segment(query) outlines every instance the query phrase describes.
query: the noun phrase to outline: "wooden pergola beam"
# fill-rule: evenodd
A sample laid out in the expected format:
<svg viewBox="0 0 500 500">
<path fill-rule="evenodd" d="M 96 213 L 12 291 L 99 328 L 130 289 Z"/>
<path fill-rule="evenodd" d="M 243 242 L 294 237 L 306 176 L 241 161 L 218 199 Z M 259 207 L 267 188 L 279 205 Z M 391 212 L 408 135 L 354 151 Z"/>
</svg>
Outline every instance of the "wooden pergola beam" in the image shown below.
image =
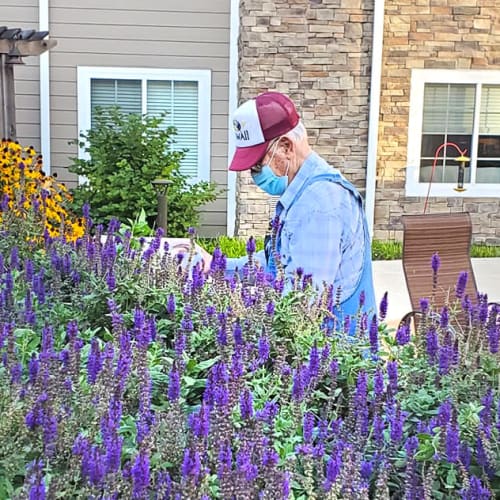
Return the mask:
<svg viewBox="0 0 500 500">
<path fill-rule="evenodd" d="M 0 38 L 0 134 L 2 138 L 8 138 L 15 141 L 17 135 L 16 128 L 15 95 L 14 72 L 13 67 L 17 64 L 23 64 L 22 58 L 29 56 L 38 56 L 56 46 L 57 41 L 52 39 L 21 39 L 17 34 L 22 30 L 9 30 L 4 26 Z M 48 32 L 37 32 L 40 38 L 45 37 Z M 6 37 L 1 37 L 6 31 L 9 33 Z M 34 34 L 32 29 L 30 35 Z"/>
<path fill-rule="evenodd" d="M 0 54 L 14 55 L 22 57 L 29 56 L 37 56 L 51 49 L 57 45 L 57 41 L 53 39 L 32 41 L 28 40 L 18 40 L 0 39 Z"/>
</svg>

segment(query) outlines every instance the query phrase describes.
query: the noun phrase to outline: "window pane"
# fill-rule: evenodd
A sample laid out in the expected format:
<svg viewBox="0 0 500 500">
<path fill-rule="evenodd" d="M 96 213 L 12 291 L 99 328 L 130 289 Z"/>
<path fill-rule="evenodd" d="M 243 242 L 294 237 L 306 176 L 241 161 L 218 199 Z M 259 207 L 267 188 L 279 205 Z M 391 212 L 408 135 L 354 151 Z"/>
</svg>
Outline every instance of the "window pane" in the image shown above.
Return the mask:
<svg viewBox="0 0 500 500">
<path fill-rule="evenodd" d="M 176 150 L 189 149 L 181 163 L 182 173 L 195 177 L 198 173 L 198 83 L 191 81 L 186 82 L 174 81 L 148 81 L 147 88 L 147 109 L 148 113 L 159 116 L 162 112 L 167 112 L 165 126 L 173 125 L 178 130 L 173 147 Z"/>
<path fill-rule="evenodd" d="M 481 93 L 481 102 L 480 125 L 480 134 L 500 134 L 500 85 L 483 85 Z"/>
<path fill-rule="evenodd" d="M 91 79 L 91 112 L 92 116 L 96 106 L 106 107 L 113 106 L 119 106 L 121 110 L 127 113 L 141 113 L 142 109 L 141 104 L 141 80 Z"/>
<path fill-rule="evenodd" d="M 477 161 L 476 180 L 477 183 L 491 183 L 500 184 L 500 160 L 494 161 Z"/>
<path fill-rule="evenodd" d="M 466 135 L 450 135 L 446 136 L 438 134 L 432 135 L 423 135 L 422 139 L 421 158 L 434 158 L 439 148 L 446 142 L 454 144 L 462 151 L 466 150 L 466 154 L 470 154 L 472 136 Z M 444 157 L 449 159 L 453 159 L 460 155 L 459 151 L 452 145 L 448 145 L 447 147 L 439 151 L 439 157 Z"/>
<path fill-rule="evenodd" d="M 443 160 L 438 161 L 434 169 L 434 173 L 432 173 L 433 168 L 433 161 L 427 160 L 422 160 L 420 170 L 420 175 L 419 182 L 430 182 L 432 174 L 432 182 L 435 183 L 456 183 L 458 178 L 458 163 L 449 160 L 443 167 Z M 470 168 L 465 168 L 464 182 L 470 182 Z"/>
<path fill-rule="evenodd" d="M 472 134 L 473 122 L 475 91 L 475 85 L 449 84 L 426 84 L 424 91 L 423 128 L 423 134 L 437 133 L 458 134 Z"/>
<path fill-rule="evenodd" d="M 478 157 L 487 158 L 500 158 L 500 136 L 480 136 L 478 144 Z"/>
</svg>

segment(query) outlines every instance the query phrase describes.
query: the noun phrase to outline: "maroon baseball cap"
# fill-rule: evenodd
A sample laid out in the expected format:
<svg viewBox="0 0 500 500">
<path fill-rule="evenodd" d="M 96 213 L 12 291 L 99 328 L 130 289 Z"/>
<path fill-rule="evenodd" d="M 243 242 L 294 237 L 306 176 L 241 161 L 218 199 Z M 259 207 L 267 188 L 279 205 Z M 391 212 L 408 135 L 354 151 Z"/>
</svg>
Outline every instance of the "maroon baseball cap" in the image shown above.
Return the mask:
<svg viewBox="0 0 500 500">
<path fill-rule="evenodd" d="M 245 102 L 236 110 L 233 116 L 233 126 L 236 142 L 236 150 L 228 170 L 235 171 L 248 170 L 254 166 L 264 157 L 270 141 L 287 133 L 297 125 L 300 119 L 293 101 L 287 96 L 278 92 L 267 92 L 259 95 L 254 99 Z"/>
</svg>

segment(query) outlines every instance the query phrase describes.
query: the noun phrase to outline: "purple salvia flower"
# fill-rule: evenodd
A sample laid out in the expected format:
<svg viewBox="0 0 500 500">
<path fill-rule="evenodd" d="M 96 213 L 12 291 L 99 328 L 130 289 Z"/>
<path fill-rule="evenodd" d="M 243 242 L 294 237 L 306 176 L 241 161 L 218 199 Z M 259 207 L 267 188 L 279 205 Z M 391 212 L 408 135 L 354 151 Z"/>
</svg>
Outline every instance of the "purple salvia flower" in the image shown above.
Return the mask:
<svg viewBox="0 0 500 500">
<path fill-rule="evenodd" d="M 443 431 L 447 427 L 451 420 L 453 408 L 451 401 L 447 398 L 440 406 L 438 410 L 437 421 L 439 426 L 443 428 Z"/>
<path fill-rule="evenodd" d="M 11 366 L 10 370 L 11 384 L 18 384 L 21 382 L 22 374 L 22 364 L 20 363 L 15 363 Z"/>
<path fill-rule="evenodd" d="M 133 484 L 133 491 L 132 495 L 134 499 L 142 499 L 147 497 L 147 493 L 150 481 L 150 464 L 149 457 L 145 450 L 141 450 L 137 456 L 131 469 L 131 473 Z"/>
<path fill-rule="evenodd" d="M 338 375 L 339 371 L 339 363 L 337 359 L 335 359 L 330 363 L 329 372 L 330 370 L 330 375 L 333 381 L 335 381 Z"/>
<path fill-rule="evenodd" d="M 368 483 L 373 472 L 374 466 L 373 462 L 371 461 L 362 460 L 360 467 L 360 474 L 362 479 L 367 483 Z"/>
<path fill-rule="evenodd" d="M 46 494 L 45 481 L 42 475 L 42 472 L 44 464 L 41 460 L 35 460 L 28 465 L 27 469 L 28 469 L 30 489 L 28 498 L 31 500 L 46 500 Z"/>
<path fill-rule="evenodd" d="M 24 276 L 26 283 L 31 283 L 33 279 L 34 273 L 34 264 L 32 260 L 28 258 L 26 258 L 24 264 Z M 0 272 L 2 272 L 2 266 L 0 266 Z"/>
<path fill-rule="evenodd" d="M 360 293 L 359 298 L 359 307 L 362 308 L 365 302 L 365 292 L 363 289 Z"/>
<path fill-rule="evenodd" d="M 45 455 L 51 457 L 55 452 L 55 444 L 57 439 L 58 425 L 56 416 L 49 414 L 44 416 L 43 427 L 43 440 Z"/>
<path fill-rule="evenodd" d="M 465 443 L 461 443 L 459 451 L 459 457 L 460 461 L 467 471 L 468 470 L 469 470 L 471 462 L 472 455 L 470 447 Z"/>
<path fill-rule="evenodd" d="M 266 314 L 269 316 L 273 316 L 275 311 L 275 306 L 274 302 L 270 301 L 269 301 L 266 306 Z"/>
<path fill-rule="evenodd" d="M 428 298 L 423 298 L 421 299 L 420 300 L 420 309 L 423 314 L 426 314 L 429 310 L 430 303 Z"/>
<path fill-rule="evenodd" d="M 491 415 L 494 403 L 493 393 L 490 387 L 482 399 L 481 403 L 483 407 L 479 413 L 480 421 L 480 429 L 484 431 L 488 439 L 491 437 L 492 415 Z"/>
<path fill-rule="evenodd" d="M 182 357 L 183 353 L 186 348 L 187 344 L 187 338 L 185 334 L 180 332 L 179 332 L 176 337 L 175 341 L 174 348 L 177 358 L 182 359 Z"/>
<path fill-rule="evenodd" d="M 241 349 L 236 349 L 232 356 L 231 373 L 232 379 L 236 380 L 243 376 L 244 372 L 244 366 L 243 362 Z"/>
<path fill-rule="evenodd" d="M 438 336 L 435 327 L 431 325 L 428 330 L 426 334 L 426 350 L 428 355 L 431 362 L 435 362 L 439 351 Z"/>
<path fill-rule="evenodd" d="M 268 424 L 270 426 L 272 426 L 275 418 L 279 411 L 279 407 L 277 403 L 269 401 L 265 403 L 264 408 L 256 412 L 256 418 L 261 421 Z"/>
<path fill-rule="evenodd" d="M 306 412 L 303 418 L 303 438 L 305 443 L 312 443 L 315 419 L 314 415 L 310 412 Z"/>
<path fill-rule="evenodd" d="M 308 371 L 306 366 L 302 366 L 293 371 L 292 397 L 292 400 L 296 402 L 301 402 L 305 394 L 305 390 L 307 389 L 308 381 Z"/>
<path fill-rule="evenodd" d="M 35 354 L 33 354 L 29 362 L 28 372 L 29 374 L 29 380 L 30 384 L 34 384 L 36 380 L 39 370 L 39 361 Z"/>
<path fill-rule="evenodd" d="M 176 308 L 176 302 L 175 297 L 173 293 L 170 293 L 167 300 L 166 310 L 167 314 L 172 315 L 174 315 Z"/>
<path fill-rule="evenodd" d="M 19 255 L 19 251 L 18 247 L 14 245 L 11 250 L 10 257 L 10 265 L 11 269 L 19 269 L 20 265 Z"/>
<path fill-rule="evenodd" d="M 431 267 L 434 275 L 437 274 L 438 271 L 440 267 L 441 262 L 438 253 L 434 253 L 431 259 Z"/>
<path fill-rule="evenodd" d="M 416 436 L 412 436 L 407 439 L 407 440 L 405 444 L 405 448 L 408 461 L 409 460 L 413 459 L 414 455 L 418 448 L 419 442 L 417 437 Z"/>
<path fill-rule="evenodd" d="M 383 396 L 385 387 L 384 384 L 384 374 L 381 368 L 379 367 L 378 367 L 374 375 L 374 393 L 377 400 L 380 400 Z"/>
<path fill-rule="evenodd" d="M 499 352 L 500 336 L 500 328 L 499 324 L 494 324 L 496 323 L 491 322 L 488 326 L 487 332 L 489 345 L 489 349 L 491 354 L 496 354 Z"/>
<path fill-rule="evenodd" d="M 290 474 L 289 472 L 285 472 L 284 474 L 282 486 L 282 496 L 283 500 L 288 500 L 290 493 L 291 489 L 290 484 Z"/>
<path fill-rule="evenodd" d="M 456 296 L 458 299 L 462 299 L 464 295 L 467 284 L 468 278 L 468 272 L 464 271 L 462 271 L 459 275 L 456 286 L 455 290 Z"/>
<path fill-rule="evenodd" d="M 236 347 L 237 346 L 243 345 L 244 341 L 243 342 L 243 338 L 241 325 L 238 320 L 234 325 L 233 330 L 233 336 Z"/>
<path fill-rule="evenodd" d="M 382 323 L 385 319 L 387 315 L 388 303 L 388 294 L 387 290 L 384 294 L 379 307 L 379 318 Z"/>
<path fill-rule="evenodd" d="M 366 371 L 361 370 L 358 375 L 357 379 L 355 396 L 354 397 L 355 412 L 357 424 L 359 428 L 360 433 L 364 436 L 369 432 L 369 418 L 367 402 L 367 393 L 368 379 Z"/>
<path fill-rule="evenodd" d="M 403 435 L 403 427 L 405 419 L 405 416 L 401 410 L 399 406 L 398 406 L 395 413 L 390 420 L 390 437 L 392 442 L 394 443 L 398 442 L 402 439 Z"/>
<path fill-rule="evenodd" d="M 458 462 L 459 456 L 459 449 L 460 443 L 458 426 L 456 422 L 452 422 L 447 428 L 446 435 L 446 444 L 445 442 L 447 460 L 451 463 L 455 463 Z"/>
<path fill-rule="evenodd" d="M 201 462 L 199 452 L 187 448 L 184 452 L 184 457 L 181 470 L 183 480 L 188 482 L 192 481 L 197 485 L 201 472 Z"/>
<path fill-rule="evenodd" d="M 258 469 L 256 465 L 251 463 L 251 458 L 250 453 L 245 449 L 243 449 L 238 452 L 236 459 L 236 463 L 238 472 L 242 473 L 247 482 L 252 482 L 257 478 L 258 474 Z"/>
<path fill-rule="evenodd" d="M 320 368 L 320 357 L 318 349 L 315 342 L 311 349 L 309 359 L 309 365 L 308 369 L 309 377 L 312 379 L 316 378 L 319 374 Z"/>
<path fill-rule="evenodd" d="M 270 354 L 270 346 L 268 341 L 266 337 L 263 336 L 258 339 L 258 350 L 259 362 L 260 364 L 264 364 L 268 359 Z"/>
<path fill-rule="evenodd" d="M 440 318 L 440 327 L 444 330 L 448 327 L 449 319 L 449 311 L 447 306 L 444 306 L 441 311 Z"/>
<path fill-rule="evenodd" d="M 240 410 L 241 416 L 243 420 L 247 420 L 252 419 L 254 414 L 253 407 L 253 399 L 251 391 L 246 389 L 240 394 Z"/>
<path fill-rule="evenodd" d="M 377 446 L 381 446 L 384 440 L 384 436 L 385 424 L 384 420 L 380 415 L 376 414 L 373 418 L 373 437 L 374 441 Z"/>
<path fill-rule="evenodd" d="M 376 355 L 378 353 L 379 349 L 378 326 L 377 316 L 373 314 L 372 320 L 370 324 L 369 334 L 370 348 L 372 355 Z"/>
<path fill-rule="evenodd" d="M 108 290 L 113 291 L 116 287 L 116 280 L 115 275 L 113 269 L 109 269 L 106 276 L 106 284 L 108 288 Z"/>
<path fill-rule="evenodd" d="M 256 244 L 255 240 L 252 236 L 247 240 L 246 248 L 246 252 L 250 255 L 254 253 L 256 249 Z"/>
<path fill-rule="evenodd" d="M 453 346 L 446 344 L 442 345 L 439 351 L 439 375 L 445 375 L 449 373 L 454 360 L 454 353 Z"/>
<path fill-rule="evenodd" d="M 125 332 L 120 335 L 120 344 L 118 360 L 114 374 L 117 379 L 120 392 L 122 394 L 125 388 L 126 382 L 132 366 L 132 348 L 130 340 L 130 336 L 128 332 Z"/>
<path fill-rule="evenodd" d="M 398 344 L 398 345 L 402 346 L 408 344 L 410 341 L 410 328 L 409 324 L 405 323 L 400 326 L 399 327 L 396 333 L 396 340 Z"/>
<path fill-rule="evenodd" d="M 326 343 L 321 352 L 321 361 L 322 363 L 326 363 L 328 360 L 330 356 L 331 352 L 330 344 Z"/>
<path fill-rule="evenodd" d="M 272 448 L 268 446 L 266 446 L 263 452 L 262 459 L 262 463 L 264 467 L 274 467 L 278 464 L 279 460 L 279 456 L 277 452 Z"/>
<path fill-rule="evenodd" d="M 168 398 L 171 403 L 175 402 L 179 399 L 180 395 L 181 386 L 180 381 L 180 377 L 179 373 L 176 369 L 172 368 L 170 371 L 169 375 Z"/>
<path fill-rule="evenodd" d="M 461 494 L 460 498 L 463 500 L 487 500 L 491 498 L 491 492 L 487 487 L 483 485 L 480 479 L 476 475 L 471 475 L 469 482 L 469 487 L 466 489 L 462 489 L 460 493 Z"/>
<path fill-rule="evenodd" d="M 208 437 L 210 428 L 210 421 L 209 410 L 205 402 L 203 402 L 198 412 L 193 413 L 189 416 L 188 420 L 189 426 L 194 436 L 199 439 L 203 439 Z"/>
<path fill-rule="evenodd" d="M 323 485 L 323 489 L 328 492 L 337 479 L 340 473 L 342 466 L 342 448 L 337 448 L 334 453 L 327 462 L 326 465 L 325 477 L 326 477 L 325 481 Z"/>
<path fill-rule="evenodd" d="M 87 379 L 90 384 L 95 384 L 98 375 L 102 369 L 103 364 L 101 357 L 101 353 L 98 340 L 94 337 L 91 342 L 91 346 L 87 364 Z"/>
<path fill-rule="evenodd" d="M 398 368 L 397 361 L 391 361 L 387 363 L 387 370 L 389 381 L 389 387 L 391 391 L 392 395 L 396 394 L 398 389 Z"/>
<path fill-rule="evenodd" d="M 220 481 L 224 474 L 230 472 L 232 468 L 232 454 L 231 443 L 225 441 L 220 444 L 219 448 L 218 461 L 217 475 Z"/>
</svg>

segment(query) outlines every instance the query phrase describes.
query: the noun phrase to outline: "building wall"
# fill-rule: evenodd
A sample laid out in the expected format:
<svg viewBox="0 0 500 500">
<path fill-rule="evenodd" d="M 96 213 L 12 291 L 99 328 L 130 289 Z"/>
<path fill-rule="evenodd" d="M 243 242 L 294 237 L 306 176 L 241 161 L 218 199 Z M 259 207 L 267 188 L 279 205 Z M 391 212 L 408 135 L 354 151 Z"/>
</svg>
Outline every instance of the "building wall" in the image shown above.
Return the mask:
<svg viewBox="0 0 500 500">
<path fill-rule="evenodd" d="M 24 57 L 24 65 L 14 65 L 14 72 L 16 99 L 16 111 L 17 133 L 18 140 L 24 145 L 31 145 L 40 150 L 40 118 L 39 114 L 40 106 L 39 96 L 40 92 L 39 79 L 39 57 Z M 1 10 L 1 24 L 10 28 L 38 29 L 38 0 L 2 0 Z"/>
<path fill-rule="evenodd" d="M 50 52 L 51 133 L 51 173 L 58 173 L 58 179 L 74 186 L 77 178 L 67 170 L 71 157 L 77 156 L 77 147 L 68 143 L 78 137 L 77 122 L 77 66 L 128 67 L 178 69 L 208 69 L 212 70 L 211 135 L 211 180 L 223 187 L 227 187 L 227 137 L 229 80 L 230 0 L 185 0 L 181 2 L 174 0 L 122 0 L 118 2 L 114 0 L 49 0 L 50 36 L 59 42 Z M 39 103 L 38 58 L 29 58 L 27 67 L 16 70 L 19 139 L 39 147 Z M 11 25 L 26 28 L 37 27 L 38 15 L 37 0 L 2 0 L 10 6 L 2 9 L 2 18 Z M 217 201 L 203 208 L 201 235 L 226 234 L 227 194 L 225 191 Z"/>
<path fill-rule="evenodd" d="M 370 77 L 373 0 L 278 0 L 273 2 L 258 0 L 242 0 L 241 7 L 239 82 L 239 97 L 241 102 L 264 91 L 275 90 L 288 93 L 295 102 L 307 128 L 313 148 L 341 171 L 362 190 L 365 184 L 368 120 L 368 101 Z M 235 229 L 239 235 L 259 235 L 266 231 L 274 201 L 254 186 L 248 173 L 240 173 L 237 182 L 238 210 Z"/>
<path fill-rule="evenodd" d="M 408 132 L 409 101 L 411 70 L 415 68 L 452 69 L 500 69 L 500 6 L 496 0 L 386 0 L 381 102 L 374 237 L 385 240 L 402 238 L 401 214 L 423 213 L 425 198 L 405 197 L 406 152 Z M 430 198 L 428 212 L 442 212 L 467 211 L 471 213 L 474 241 L 500 245 L 500 192 L 499 197 L 477 199 L 465 197 Z"/>
</svg>

